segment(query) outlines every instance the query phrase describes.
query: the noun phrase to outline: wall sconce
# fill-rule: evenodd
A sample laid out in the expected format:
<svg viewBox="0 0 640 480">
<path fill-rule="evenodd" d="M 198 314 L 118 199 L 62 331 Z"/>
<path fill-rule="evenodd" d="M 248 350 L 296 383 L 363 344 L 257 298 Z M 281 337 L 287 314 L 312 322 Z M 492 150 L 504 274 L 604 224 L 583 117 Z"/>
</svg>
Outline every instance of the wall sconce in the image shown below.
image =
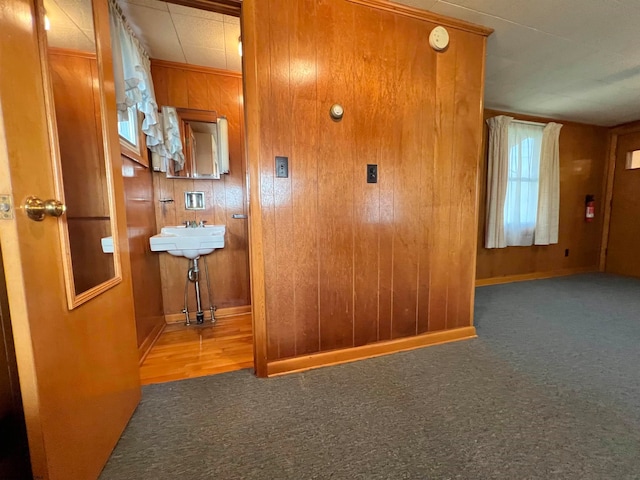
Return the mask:
<svg viewBox="0 0 640 480">
<path fill-rule="evenodd" d="M 238 38 L 238 53 L 241 58 L 243 55 L 242 38 L 240 35 Z"/>
</svg>

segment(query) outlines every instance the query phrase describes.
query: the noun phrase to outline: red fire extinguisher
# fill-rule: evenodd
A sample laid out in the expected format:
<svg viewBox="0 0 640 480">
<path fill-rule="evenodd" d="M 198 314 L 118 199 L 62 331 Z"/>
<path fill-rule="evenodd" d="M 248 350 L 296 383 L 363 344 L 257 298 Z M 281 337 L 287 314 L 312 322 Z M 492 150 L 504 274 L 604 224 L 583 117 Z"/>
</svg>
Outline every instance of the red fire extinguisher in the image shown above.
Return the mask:
<svg viewBox="0 0 640 480">
<path fill-rule="evenodd" d="M 585 221 L 588 222 L 593 222 L 595 217 L 595 200 L 594 195 L 586 195 L 585 200 L 586 209 L 585 214 Z"/>
</svg>

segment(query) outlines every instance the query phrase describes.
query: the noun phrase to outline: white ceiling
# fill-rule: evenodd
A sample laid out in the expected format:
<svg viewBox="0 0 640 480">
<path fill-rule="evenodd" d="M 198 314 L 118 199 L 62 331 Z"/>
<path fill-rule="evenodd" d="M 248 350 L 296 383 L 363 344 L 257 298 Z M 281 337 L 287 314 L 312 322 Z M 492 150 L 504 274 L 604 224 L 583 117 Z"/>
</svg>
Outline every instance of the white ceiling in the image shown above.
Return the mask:
<svg viewBox="0 0 640 480">
<path fill-rule="evenodd" d="M 51 29 L 47 33 L 48 44 L 54 47 L 71 49 L 91 52 L 95 52 L 95 39 L 93 28 L 93 22 L 91 0 L 44 0 L 44 5 L 46 13 L 51 25 Z"/>
<path fill-rule="evenodd" d="M 493 28 L 495 32 L 489 37 L 487 50 L 485 106 L 489 108 L 608 126 L 624 123 L 640 119 L 640 0 L 395 0 L 401 3 Z"/>
<path fill-rule="evenodd" d="M 241 58 L 238 51 L 238 39 L 240 35 L 240 25 L 239 18 L 168 3 L 157 0 L 123 0 L 119 2 L 124 14 L 138 38 L 152 58 L 194 65 L 224 69 L 241 72 Z"/>
<path fill-rule="evenodd" d="M 493 28 L 495 32 L 489 37 L 487 49 L 485 104 L 488 108 L 608 126 L 640 120 L 640 0 L 396 0 L 402 3 Z M 239 18 L 166 3 L 158 0 L 119 0 L 133 28 L 152 58 L 237 71 L 241 71 L 241 59 L 238 53 Z M 44 0 L 52 26 L 49 36 L 52 45 L 85 50 L 93 49 L 92 34 L 86 7 L 88 0 Z"/>
</svg>

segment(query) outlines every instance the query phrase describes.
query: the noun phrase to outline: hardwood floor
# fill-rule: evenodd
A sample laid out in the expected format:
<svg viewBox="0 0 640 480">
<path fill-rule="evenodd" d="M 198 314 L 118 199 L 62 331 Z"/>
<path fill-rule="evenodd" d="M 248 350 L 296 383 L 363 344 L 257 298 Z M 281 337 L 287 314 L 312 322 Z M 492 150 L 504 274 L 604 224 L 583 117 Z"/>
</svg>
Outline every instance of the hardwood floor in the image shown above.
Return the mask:
<svg viewBox="0 0 640 480">
<path fill-rule="evenodd" d="M 182 324 L 169 324 L 147 356 L 140 368 L 141 381 L 143 385 L 166 382 L 216 374 L 253 367 L 252 314 L 245 314 L 219 319 L 215 325 L 206 323 L 202 326 L 192 325 L 188 327 Z"/>
</svg>

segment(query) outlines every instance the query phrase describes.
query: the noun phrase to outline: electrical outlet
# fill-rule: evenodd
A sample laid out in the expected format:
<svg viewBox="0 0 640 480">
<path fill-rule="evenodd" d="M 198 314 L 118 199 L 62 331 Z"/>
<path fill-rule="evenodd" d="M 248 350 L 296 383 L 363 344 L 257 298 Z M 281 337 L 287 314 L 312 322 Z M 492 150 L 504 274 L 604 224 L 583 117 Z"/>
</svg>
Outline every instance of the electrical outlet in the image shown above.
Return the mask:
<svg viewBox="0 0 640 480">
<path fill-rule="evenodd" d="M 277 156 L 275 157 L 276 177 L 279 178 L 288 178 L 288 157 Z"/>
<path fill-rule="evenodd" d="M 378 166 L 375 164 L 368 164 L 367 167 L 367 183 L 377 183 L 378 175 Z"/>
</svg>

